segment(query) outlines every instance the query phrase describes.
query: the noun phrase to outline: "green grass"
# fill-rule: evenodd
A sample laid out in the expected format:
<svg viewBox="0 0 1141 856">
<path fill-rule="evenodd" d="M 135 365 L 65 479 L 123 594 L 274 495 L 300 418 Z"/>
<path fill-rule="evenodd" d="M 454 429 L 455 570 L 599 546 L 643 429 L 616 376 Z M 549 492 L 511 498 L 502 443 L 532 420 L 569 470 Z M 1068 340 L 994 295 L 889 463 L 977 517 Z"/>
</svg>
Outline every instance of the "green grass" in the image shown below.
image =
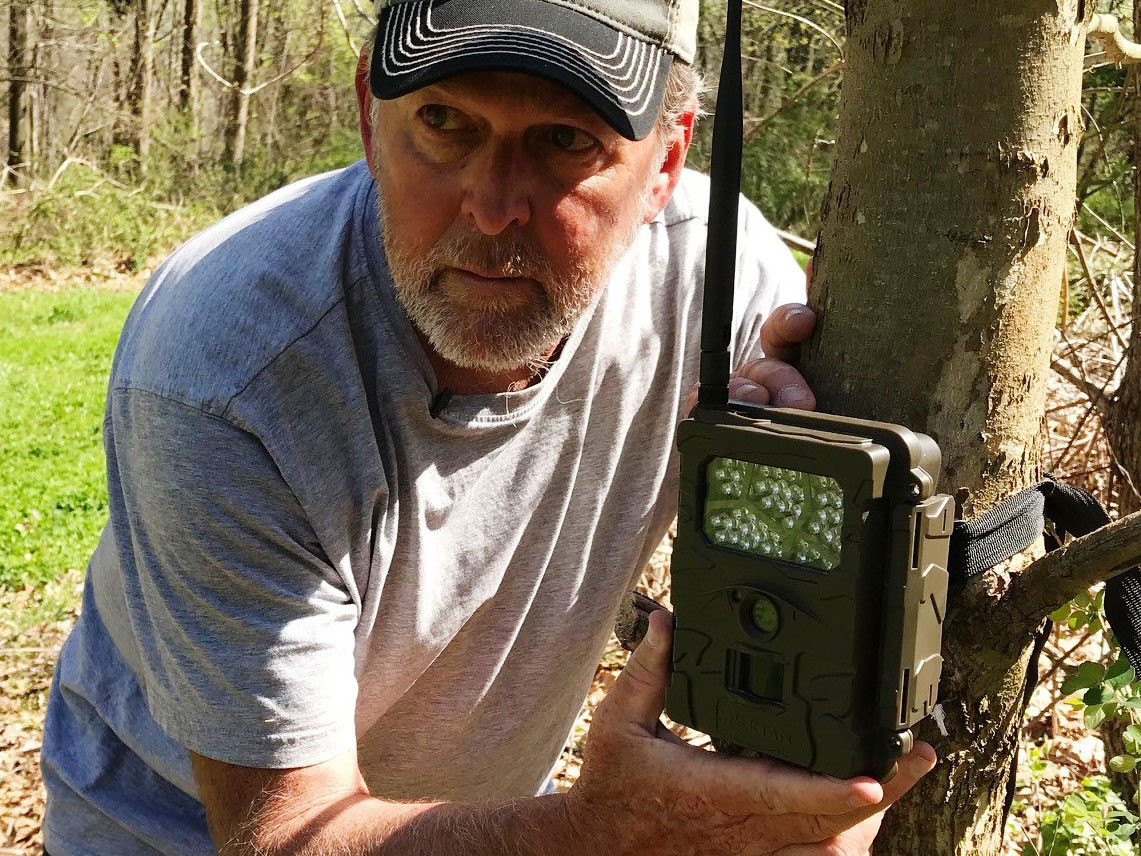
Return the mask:
<svg viewBox="0 0 1141 856">
<path fill-rule="evenodd" d="M 46 582 L 85 565 L 108 514 L 101 426 L 107 379 L 114 347 L 135 293 L 76 287 L 53 291 L 28 287 L 0 293 L 0 587 L 10 588 Z"/>
</svg>

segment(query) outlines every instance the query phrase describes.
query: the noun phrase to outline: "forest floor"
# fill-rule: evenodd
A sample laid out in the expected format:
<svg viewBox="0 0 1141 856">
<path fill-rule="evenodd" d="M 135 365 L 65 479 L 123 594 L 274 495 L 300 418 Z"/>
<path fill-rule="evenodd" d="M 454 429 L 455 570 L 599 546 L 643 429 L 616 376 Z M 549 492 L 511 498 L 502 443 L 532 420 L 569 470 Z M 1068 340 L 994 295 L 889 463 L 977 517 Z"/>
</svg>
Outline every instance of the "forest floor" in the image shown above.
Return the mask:
<svg viewBox="0 0 1141 856">
<path fill-rule="evenodd" d="M 44 710 L 54 662 L 76 615 L 82 582 L 82 572 L 73 566 L 54 578 L 0 591 L 0 856 L 41 856 L 40 821 L 43 808 L 43 789 L 39 766 L 40 737 Z M 1014 815 L 1011 820 L 1003 856 L 1050 850 L 1039 843 L 1038 830 L 1044 816 L 1081 788 L 1084 778 L 1105 771 L 1105 757 L 1100 738 L 1086 729 L 1079 714 L 1066 703 L 1060 686 L 1067 667 L 1086 659 L 1104 659 L 1105 647 L 1098 634 L 1085 639 L 1057 630 L 1043 653 L 1040 665 L 1041 680 L 1025 724 Z M 1097 424 L 1074 397 L 1074 391 L 1056 381 L 1052 383 L 1047 456 L 1056 464 L 1058 450 L 1082 449 L 1081 457 L 1057 471 L 1089 474 L 1104 471 Z M 594 708 L 616 679 L 627 656 L 612 639 L 557 768 L 556 781 L 561 788 L 570 787 L 578 775 L 587 728 Z M 22 270 L 0 275 L 0 295 L 16 290 L 51 291 L 72 284 L 76 278 L 45 270 Z M 668 604 L 669 540 L 655 556 L 641 583 L 644 592 Z M 109 272 L 85 275 L 86 286 L 122 292 L 139 290 L 144 275 Z M 706 739 L 689 734 L 699 745 Z"/>
</svg>

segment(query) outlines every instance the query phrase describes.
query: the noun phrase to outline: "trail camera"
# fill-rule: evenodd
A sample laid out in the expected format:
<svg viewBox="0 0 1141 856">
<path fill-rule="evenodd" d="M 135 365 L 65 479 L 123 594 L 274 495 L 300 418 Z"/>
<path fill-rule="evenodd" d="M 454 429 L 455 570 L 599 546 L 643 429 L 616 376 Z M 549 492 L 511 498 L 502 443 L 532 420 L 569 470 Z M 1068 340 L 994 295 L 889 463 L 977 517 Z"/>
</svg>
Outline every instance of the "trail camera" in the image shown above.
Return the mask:
<svg viewBox="0 0 1141 856">
<path fill-rule="evenodd" d="M 679 429 L 682 477 L 671 577 L 676 624 L 667 714 L 677 721 L 710 734 L 718 746 L 742 748 L 837 777 L 864 775 L 885 779 L 894 773 L 896 759 L 912 746 L 911 728 L 934 708 L 942 661 L 940 649 L 947 585 L 947 557 L 954 516 L 954 500 L 936 492 L 941 453 L 932 438 L 886 423 L 730 402 L 727 396 L 741 156 L 740 1 L 732 0 L 714 132 L 709 241 L 703 311 L 701 387 L 697 408 Z"/>
</svg>

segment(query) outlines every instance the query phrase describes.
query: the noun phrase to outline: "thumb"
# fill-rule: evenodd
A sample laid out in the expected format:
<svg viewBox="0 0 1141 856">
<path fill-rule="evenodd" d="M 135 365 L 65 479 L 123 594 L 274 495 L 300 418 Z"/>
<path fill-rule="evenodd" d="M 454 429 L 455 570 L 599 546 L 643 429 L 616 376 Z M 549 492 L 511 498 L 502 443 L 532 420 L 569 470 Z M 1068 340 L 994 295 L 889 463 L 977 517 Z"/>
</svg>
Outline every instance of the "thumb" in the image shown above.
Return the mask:
<svg viewBox="0 0 1141 856">
<path fill-rule="evenodd" d="M 654 734 L 665 703 L 666 690 L 669 683 L 673 620 L 671 613 L 664 609 L 655 609 L 648 617 L 648 630 L 645 637 L 632 654 L 617 681 L 608 694 L 606 700 L 610 716 L 626 722 L 636 723 Z"/>
</svg>

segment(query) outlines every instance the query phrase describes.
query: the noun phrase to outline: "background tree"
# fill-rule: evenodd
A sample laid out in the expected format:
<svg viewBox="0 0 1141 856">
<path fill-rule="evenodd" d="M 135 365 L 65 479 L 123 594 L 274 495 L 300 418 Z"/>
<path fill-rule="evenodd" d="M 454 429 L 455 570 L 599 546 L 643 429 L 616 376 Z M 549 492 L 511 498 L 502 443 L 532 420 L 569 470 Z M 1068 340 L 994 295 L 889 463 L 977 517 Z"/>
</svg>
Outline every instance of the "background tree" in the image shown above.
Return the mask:
<svg viewBox="0 0 1141 856">
<path fill-rule="evenodd" d="M 235 45 L 235 56 L 229 106 L 226 125 L 224 161 L 234 166 L 239 166 L 244 156 L 250 97 L 247 86 L 252 82 L 257 46 L 259 0 L 240 0 Z"/>
<path fill-rule="evenodd" d="M 195 113 L 196 109 L 198 76 L 195 58 L 198 34 L 201 27 L 201 19 L 202 5 L 200 0 L 184 0 L 183 8 L 182 37 L 178 94 L 178 106 L 181 111 L 190 116 L 189 128 L 191 133 L 195 132 L 197 125 Z"/>
<path fill-rule="evenodd" d="M 28 20 L 28 10 L 24 0 L 9 0 L 8 52 L 9 79 L 8 92 L 8 142 L 6 164 L 12 171 L 6 174 L 11 182 L 15 182 L 19 176 L 15 170 L 24 164 L 23 111 L 27 72 L 26 63 L 29 43 Z"/>
</svg>

